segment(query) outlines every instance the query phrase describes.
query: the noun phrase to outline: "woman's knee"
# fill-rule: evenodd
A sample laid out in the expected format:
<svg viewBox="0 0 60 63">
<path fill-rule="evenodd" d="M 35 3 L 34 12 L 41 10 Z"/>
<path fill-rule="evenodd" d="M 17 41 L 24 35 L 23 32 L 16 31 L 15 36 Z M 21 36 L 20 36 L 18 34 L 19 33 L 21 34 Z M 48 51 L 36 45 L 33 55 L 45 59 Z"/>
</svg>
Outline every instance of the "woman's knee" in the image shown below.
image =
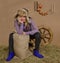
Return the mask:
<svg viewBox="0 0 60 63">
<path fill-rule="evenodd" d="M 14 33 L 13 32 L 9 34 L 9 36 L 13 36 Z"/>
<path fill-rule="evenodd" d="M 35 37 L 40 38 L 41 36 L 39 32 L 37 32 L 36 34 L 35 32 Z"/>
</svg>

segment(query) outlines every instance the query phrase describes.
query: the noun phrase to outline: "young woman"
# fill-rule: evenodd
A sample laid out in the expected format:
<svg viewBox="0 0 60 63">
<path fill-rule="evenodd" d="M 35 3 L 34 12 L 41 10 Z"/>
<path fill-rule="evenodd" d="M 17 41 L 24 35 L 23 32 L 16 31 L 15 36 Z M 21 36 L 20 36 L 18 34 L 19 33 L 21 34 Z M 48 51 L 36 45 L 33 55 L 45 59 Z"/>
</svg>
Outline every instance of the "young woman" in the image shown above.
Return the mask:
<svg viewBox="0 0 60 63">
<path fill-rule="evenodd" d="M 44 56 L 43 55 L 39 53 L 39 47 L 41 40 L 40 34 L 38 29 L 34 23 L 31 17 L 28 16 L 29 12 L 28 9 L 24 8 L 19 10 L 18 11 L 15 17 L 14 25 L 16 30 L 19 35 L 21 34 L 25 34 L 30 36 L 30 39 L 34 39 L 35 37 L 35 49 L 33 51 L 33 55 L 39 58 L 43 58 Z M 15 54 L 14 55 L 14 50 L 13 45 L 14 43 L 13 38 L 13 34 L 15 33 L 11 33 L 9 36 L 9 54 L 7 59 L 5 60 L 9 61 L 13 58 Z"/>
</svg>

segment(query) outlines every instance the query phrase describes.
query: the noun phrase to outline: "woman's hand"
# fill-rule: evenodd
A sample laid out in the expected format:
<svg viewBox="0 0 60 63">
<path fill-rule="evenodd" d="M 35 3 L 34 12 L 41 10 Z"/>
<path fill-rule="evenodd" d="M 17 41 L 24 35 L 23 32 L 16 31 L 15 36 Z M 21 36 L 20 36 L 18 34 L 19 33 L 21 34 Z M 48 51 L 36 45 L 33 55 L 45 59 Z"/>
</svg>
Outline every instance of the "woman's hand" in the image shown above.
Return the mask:
<svg viewBox="0 0 60 63">
<path fill-rule="evenodd" d="M 23 21 L 19 20 L 18 21 L 18 22 L 23 24 Z"/>
<path fill-rule="evenodd" d="M 23 23 L 23 20 L 22 22 L 21 17 L 19 17 L 17 18 L 18 22 L 19 23 Z"/>
<path fill-rule="evenodd" d="M 26 21 L 26 19 L 23 15 L 22 17 L 19 17 L 17 18 L 19 23 L 22 23 Z"/>
<path fill-rule="evenodd" d="M 24 33 L 23 31 L 23 35 L 26 35 L 25 31 Z"/>
</svg>

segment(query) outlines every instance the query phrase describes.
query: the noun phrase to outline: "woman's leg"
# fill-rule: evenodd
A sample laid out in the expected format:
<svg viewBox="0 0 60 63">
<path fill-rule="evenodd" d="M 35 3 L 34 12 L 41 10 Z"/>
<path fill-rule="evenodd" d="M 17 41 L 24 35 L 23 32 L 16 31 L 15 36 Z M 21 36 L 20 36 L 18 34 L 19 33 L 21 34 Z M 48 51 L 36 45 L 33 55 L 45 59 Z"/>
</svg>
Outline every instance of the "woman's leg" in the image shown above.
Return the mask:
<svg viewBox="0 0 60 63">
<path fill-rule="evenodd" d="M 33 54 L 38 57 L 41 58 L 43 58 L 43 55 L 39 54 L 39 48 L 41 41 L 41 36 L 39 32 L 35 33 L 34 35 L 30 35 L 30 39 L 34 39 L 35 37 L 35 49 L 33 50 Z"/>
<path fill-rule="evenodd" d="M 14 52 L 14 45 L 13 34 L 15 33 L 10 33 L 9 38 L 9 51 L 8 56 L 6 60 L 6 61 L 10 61 L 14 56 L 15 55 Z"/>
<path fill-rule="evenodd" d="M 39 32 L 38 32 L 34 34 L 35 40 L 35 49 L 39 51 L 39 47 L 41 42 L 41 36 Z"/>
<path fill-rule="evenodd" d="M 34 35 L 30 35 L 30 40 L 33 39 L 35 39 L 35 49 L 38 50 L 39 50 L 39 46 L 41 42 L 41 37 L 39 32 L 35 33 Z"/>
<path fill-rule="evenodd" d="M 10 33 L 9 38 L 9 52 L 14 52 L 14 45 L 13 34 L 15 33 Z"/>
</svg>

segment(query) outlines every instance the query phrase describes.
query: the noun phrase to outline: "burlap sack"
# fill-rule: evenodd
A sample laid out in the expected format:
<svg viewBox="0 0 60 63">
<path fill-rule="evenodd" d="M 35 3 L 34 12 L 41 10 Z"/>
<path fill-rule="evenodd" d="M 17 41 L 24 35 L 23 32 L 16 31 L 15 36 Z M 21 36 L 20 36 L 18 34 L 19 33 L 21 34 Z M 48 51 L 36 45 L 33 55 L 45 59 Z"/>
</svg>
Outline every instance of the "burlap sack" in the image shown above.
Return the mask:
<svg viewBox="0 0 60 63">
<path fill-rule="evenodd" d="M 14 39 L 14 49 L 16 56 L 17 56 L 22 59 L 24 59 L 33 54 L 29 51 L 28 46 L 29 39 L 29 35 L 18 35 L 16 32 L 13 37 Z"/>
</svg>

